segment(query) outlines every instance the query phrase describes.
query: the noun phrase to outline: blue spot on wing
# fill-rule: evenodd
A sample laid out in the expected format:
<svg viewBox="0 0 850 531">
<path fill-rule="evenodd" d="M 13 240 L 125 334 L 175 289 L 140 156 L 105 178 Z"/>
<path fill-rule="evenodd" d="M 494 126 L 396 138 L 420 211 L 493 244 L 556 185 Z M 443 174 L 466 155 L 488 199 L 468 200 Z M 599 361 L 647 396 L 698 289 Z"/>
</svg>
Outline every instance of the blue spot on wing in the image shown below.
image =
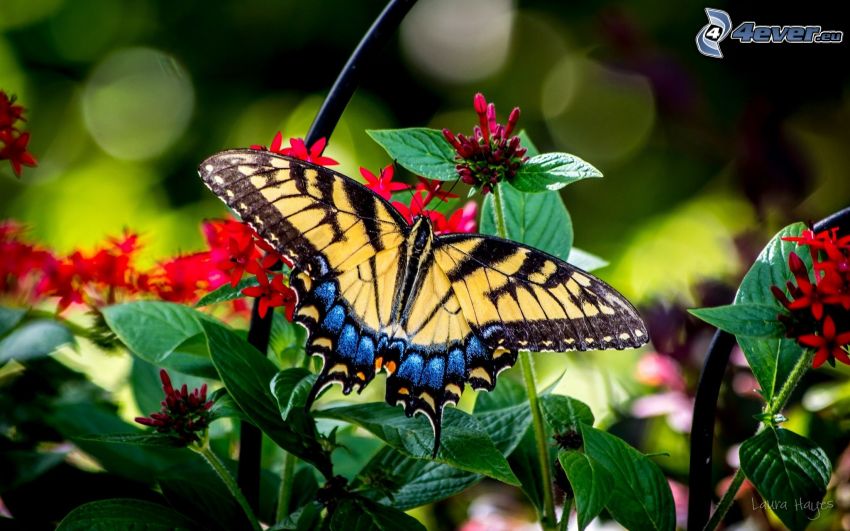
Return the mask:
<svg viewBox="0 0 850 531">
<path fill-rule="evenodd" d="M 346 314 L 345 311 L 341 305 L 335 305 L 327 314 L 322 323 L 323 327 L 328 331 L 334 334 L 339 333 L 343 326 Z"/>
<path fill-rule="evenodd" d="M 465 378 L 465 363 L 462 351 L 458 349 L 453 349 L 448 356 L 448 374 L 461 379 Z"/>
<path fill-rule="evenodd" d="M 356 364 L 361 365 L 372 366 L 374 363 L 374 343 L 371 338 L 364 336 L 360 340 L 357 350 L 355 361 Z"/>
<path fill-rule="evenodd" d="M 354 358 L 357 350 L 359 336 L 353 325 L 349 324 L 344 327 L 340 337 L 337 349 L 340 355 L 345 358 Z"/>
<path fill-rule="evenodd" d="M 473 335 L 467 343 L 466 348 L 466 358 L 469 363 L 475 360 L 481 359 L 486 357 L 486 350 L 477 337 Z M 472 362 L 468 364 L 473 365 Z"/>
<path fill-rule="evenodd" d="M 419 383 L 435 390 L 441 389 L 443 384 L 444 372 L 445 365 L 443 359 L 438 357 L 435 357 L 428 361 Z"/>
<path fill-rule="evenodd" d="M 314 288 L 313 294 L 321 301 L 324 306 L 324 310 L 327 311 L 336 298 L 336 288 L 333 282 L 325 282 Z"/>
<path fill-rule="evenodd" d="M 423 360 L 421 356 L 417 354 L 410 354 L 402 361 L 397 373 L 396 373 L 398 377 L 406 379 L 413 383 L 418 382 L 423 369 Z"/>
</svg>

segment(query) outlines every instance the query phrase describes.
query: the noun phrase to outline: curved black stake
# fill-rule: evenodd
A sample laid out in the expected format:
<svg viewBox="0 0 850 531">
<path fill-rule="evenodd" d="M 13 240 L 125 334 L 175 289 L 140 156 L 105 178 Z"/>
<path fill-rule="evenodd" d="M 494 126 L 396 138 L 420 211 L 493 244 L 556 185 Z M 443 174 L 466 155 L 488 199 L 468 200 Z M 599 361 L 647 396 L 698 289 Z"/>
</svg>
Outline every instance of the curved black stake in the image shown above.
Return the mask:
<svg viewBox="0 0 850 531">
<path fill-rule="evenodd" d="M 310 146 L 321 138 L 329 138 L 358 85 L 361 73 L 369 63 L 373 63 L 379 51 L 384 47 L 416 0 L 391 0 L 377 18 L 354 51 L 337 78 L 312 124 L 306 138 L 306 144 Z M 260 461 L 262 436 L 260 429 L 243 420 L 240 424 L 240 440 L 237 481 L 253 510 L 257 513 L 259 505 L 259 485 L 261 465 Z M 247 338 L 250 344 L 265 355 L 268 349 L 273 313 L 271 308 L 263 319 L 259 315 L 259 306 L 256 300 L 252 308 L 250 325 Z M 279 269 L 281 265 L 277 264 L 271 269 Z"/>
<path fill-rule="evenodd" d="M 717 402 L 720 389 L 731 352 L 736 343 L 735 336 L 719 330 L 715 334 L 708 350 L 696 392 L 692 424 L 689 473 L 688 530 L 702 530 L 708 521 L 713 497 L 712 464 L 712 455 Z M 846 208 L 814 224 L 815 232 L 836 228 L 841 232 L 850 232 L 850 208 Z"/>
</svg>

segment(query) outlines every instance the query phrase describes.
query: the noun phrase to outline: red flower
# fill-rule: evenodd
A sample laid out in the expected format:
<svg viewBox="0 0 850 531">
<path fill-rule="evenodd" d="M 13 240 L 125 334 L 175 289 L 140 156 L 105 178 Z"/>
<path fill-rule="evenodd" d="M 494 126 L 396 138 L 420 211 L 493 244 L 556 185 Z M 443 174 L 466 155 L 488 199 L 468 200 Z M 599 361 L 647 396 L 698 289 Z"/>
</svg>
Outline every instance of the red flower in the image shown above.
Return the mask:
<svg viewBox="0 0 850 531">
<path fill-rule="evenodd" d="M 149 417 L 136 417 L 135 422 L 148 426 L 155 427 L 158 432 L 172 435 L 184 446 L 201 440 L 200 434 L 205 432 L 210 422 L 209 411 L 213 404 L 212 400 L 207 402 L 207 388 L 206 384 L 189 392 L 186 383 L 179 390 L 175 390 L 167 372 L 163 368 L 160 372 L 163 390 L 165 395 L 160 412 L 151 413 Z"/>
<path fill-rule="evenodd" d="M 477 205 L 474 201 L 470 201 L 462 208 L 457 210 L 448 218 L 444 233 L 472 233 L 476 231 Z"/>
<path fill-rule="evenodd" d="M 284 306 L 287 320 L 291 321 L 294 313 L 295 304 L 297 301 L 297 295 L 293 290 L 284 284 L 284 276 L 281 274 L 275 274 L 270 282 L 265 271 L 259 270 L 255 273 L 260 285 L 243 288 L 242 294 L 259 299 L 259 315 L 264 318 L 269 308 Z"/>
<path fill-rule="evenodd" d="M 800 336 L 798 340 L 802 345 L 817 349 L 813 361 L 813 368 L 819 368 L 826 360 L 834 367 L 834 360 L 837 359 L 845 364 L 850 365 L 850 359 L 843 347 L 850 344 L 850 331 L 840 333 L 836 334 L 836 326 L 831 316 L 827 316 L 824 320 L 822 334 L 818 335 L 814 334 L 808 334 Z"/>
<path fill-rule="evenodd" d="M 385 199 L 390 200 L 393 192 L 409 189 L 409 185 L 392 181 L 394 174 L 394 169 L 393 165 L 389 165 L 380 170 L 380 177 L 376 176 L 366 168 L 360 167 L 360 173 L 366 181 L 366 187 L 370 189 Z"/>
<path fill-rule="evenodd" d="M 24 165 L 31 167 L 37 166 L 37 162 L 34 156 L 27 151 L 27 144 L 30 138 L 29 132 L 19 133 L 15 132 L 11 129 L 0 130 L 0 144 L 3 144 L 0 148 L 0 160 L 4 159 L 9 161 L 16 176 L 20 176 Z"/>
<path fill-rule="evenodd" d="M 318 140 L 308 149 L 303 138 L 289 138 L 290 147 L 282 148 L 283 138 L 281 132 L 277 132 L 268 150 L 272 152 L 296 158 L 319 165 L 325 166 L 338 165 L 337 161 L 329 157 L 321 156 L 326 146 L 326 139 L 322 138 Z M 251 149 L 262 150 L 266 149 L 263 145 L 250 145 Z"/>
<path fill-rule="evenodd" d="M 810 282 L 809 273 L 806 269 L 803 262 L 796 253 L 791 252 L 789 256 L 789 267 L 794 275 L 797 282 L 796 286 L 789 286 L 789 290 L 794 300 L 786 306 L 788 309 L 795 310 L 810 308 L 812 314 L 815 319 L 820 320 L 823 314 L 823 303 L 820 292 L 817 290 L 815 285 Z"/>
<path fill-rule="evenodd" d="M 442 191 L 441 188 L 445 181 L 427 179 L 422 177 L 417 177 L 420 183 L 416 185 L 416 190 L 427 192 L 423 203 L 426 205 L 435 197 L 442 201 L 446 202 L 450 199 L 459 197 L 458 195 L 447 191 Z"/>
<path fill-rule="evenodd" d="M 495 184 L 503 180 L 509 180 L 513 178 L 521 165 L 528 159 L 524 156 L 527 150 L 520 145 L 520 137 L 512 135 L 520 114 L 518 106 L 511 111 L 506 126 L 497 122 L 495 105 L 487 102 L 482 93 L 477 93 L 473 101 L 475 110 L 479 119 L 479 125 L 475 126 L 471 138 L 461 134 L 456 135 L 447 129 L 443 129 L 443 135 L 456 151 L 457 171 L 464 183 L 480 188 L 483 193 L 487 194 Z"/>
<path fill-rule="evenodd" d="M 15 96 L 9 97 L 4 91 L 0 91 L 0 129 L 4 129 L 13 128 L 16 122 L 24 120 L 22 116 L 24 110 L 23 106 L 14 104 L 15 100 Z"/>
</svg>

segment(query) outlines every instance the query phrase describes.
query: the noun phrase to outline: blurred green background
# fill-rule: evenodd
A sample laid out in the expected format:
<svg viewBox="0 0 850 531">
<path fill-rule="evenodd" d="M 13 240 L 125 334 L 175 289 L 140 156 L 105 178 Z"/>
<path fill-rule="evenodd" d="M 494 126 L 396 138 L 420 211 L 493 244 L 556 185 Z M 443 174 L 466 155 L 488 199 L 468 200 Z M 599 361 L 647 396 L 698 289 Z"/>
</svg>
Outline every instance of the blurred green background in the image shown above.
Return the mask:
<svg viewBox="0 0 850 531">
<path fill-rule="evenodd" d="M 420 0 L 376 65 L 364 72 L 361 85 L 331 139 L 326 153 L 341 162 L 340 171 L 355 176 L 359 165 L 375 170 L 391 162 L 364 129 L 427 126 L 469 132 L 473 126 L 472 95 L 479 90 L 496 103 L 503 119 L 514 105 L 522 107 L 521 123 L 541 150 L 574 152 L 603 171 L 605 179 L 581 182 L 562 191 L 576 227 L 576 245 L 605 258 L 612 265 L 596 272 L 644 308 L 661 308 L 661 324 L 669 324 L 669 307 L 725 302 L 761 245 L 780 227 L 793 220 L 815 220 L 847 205 L 850 192 L 846 169 L 850 164 L 850 99 L 847 46 L 724 46 L 728 57 L 718 61 L 698 54 L 693 38 L 706 21 L 702 5 L 654 1 L 578 3 L 498 0 Z M 147 0 L 0 0 L 0 88 L 17 95 L 27 111 L 31 150 L 40 162 L 17 180 L 7 165 L 0 166 L 0 216 L 27 222 L 34 238 L 63 252 L 90 247 L 126 227 L 143 232 L 146 262 L 201 248 L 200 220 L 225 215 L 225 207 L 202 186 L 194 168 L 208 155 L 225 148 L 269 143 L 277 130 L 288 136 L 303 136 L 340 68 L 384 4 L 378 1 L 225 0 L 214 2 Z M 613 352 L 591 358 L 571 356 L 568 392 L 615 412 L 630 397 L 646 391 L 631 376 L 638 355 Z M 824 3 L 793 7 L 717 2 L 711 6 L 729 10 L 735 22 L 755 19 L 770 23 L 820 23 L 840 30 L 838 10 Z M 644 448 L 670 452 L 665 468 L 674 477 L 686 481 L 686 440 L 661 424 L 645 431 Z M 696 370 L 707 336 L 705 332 L 688 342 L 690 366 Z M 544 362 L 544 373 L 560 374 L 563 357 Z M 663 349 L 660 332 L 653 336 L 658 351 L 669 354 L 682 345 Z M 707 294 L 695 288 L 709 281 L 721 286 Z M 599 375 L 600 366 L 616 372 L 613 379 Z"/>
</svg>

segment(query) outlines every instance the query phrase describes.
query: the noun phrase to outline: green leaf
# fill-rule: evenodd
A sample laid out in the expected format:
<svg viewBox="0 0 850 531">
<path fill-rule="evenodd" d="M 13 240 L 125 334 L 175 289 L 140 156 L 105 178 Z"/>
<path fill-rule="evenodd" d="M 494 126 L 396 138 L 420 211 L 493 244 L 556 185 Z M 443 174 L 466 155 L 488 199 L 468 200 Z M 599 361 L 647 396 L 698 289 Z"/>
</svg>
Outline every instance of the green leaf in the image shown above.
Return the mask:
<svg viewBox="0 0 850 531">
<path fill-rule="evenodd" d="M 531 424 L 531 413 L 524 387 L 520 384 L 508 379 L 503 379 L 493 392 L 479 394 L 476 401 L 474 415 L 481 427 L 489 436 L 499 451 L 504 455 L 509 455 L 518 445 L 526 430 Z"/>
<path fill-rule="evenodd" d="M 274 364 L 236 333 L 213 320 L 203 320 L 201 324 L 207 339 L 210 356 L 229 394 L 244 413 L 267 435 L 282 448 L 317 467 L 324 475 L 329 476 L 331 468 L 329 456 L 322 448 L 318 440 L 314 422 L 304 411 L 294 410 L 290 412 L 289 422 L 284 422 L 270 387 L 272 380 L 277 372 Z"/>
<path fill-rule="evenodd" d="M 579 529 L 583 530 L 601 511 L 607 505 L 615 486 L 615 479 L 606 469 L 586 454 L 575 451 L 567 451 L 561 450 L 558 455 L 558 459 L 569 481 L 574 493 L 577 512 Z"/>
<path fill-rule="evenodd" d="M 676 525 L 674 504 L 670 488 L 662 472 L 654 462 L 615 436 L 587 425 L 583 424 L 581 428 L 584 445 L 584 452 L 616 479 L 611 490 L 611 498 L 606 507 L 613 518 L 627 529 L 635 529 L 674 530 Z"/>
<path fill-rule="evenodd" d="M 412 458 L 388 446 L 384 446 L 367 464 L 358 474 L 354 481 L 369 487 L 366 491 L 370 496 L 398 509 L 405 510 L 443 500 L 461 492 L 480 481 L 483 476 L 431 460 Z"/>
<path fill-rule="evenodd" d="M 531 426 L 525 432 L 514 452 L 509 456 L 508 460 L 512 470 L 521 482 L 521 489 L 538 511 L 543 511 L 543 493 L 541 489 L 542 479 L 538 458 L 535 434 Z"/>
<path fill-rule="evenodd" d="M 167 434 L 152 432 L 146 432 L 144 433 L 121 433 L 99 434 L 90 434 L 76 437 L 76 441 L 88 441 L 117 444 L 125 444 L 137 446 L 148 446 L 164 448 L 181 448 L 186 446 L 179 439 Z"/>
<path fill-rule="evenodd" d="M 607 266 L 610 263 L 603 259 L 586 251 L 576 247 L 572 247 L 569 254 L 569 263 L 574 266 L 585 271 L 590 272 Z"/>
<path fill-rule="evenodd" d="M 360 496 L 349 496 L 341 500 L 331 516 L 330 531 L 395 531 L 400 529 L 414 531 L 425 531 L 425 527 L 416 519 L 399 510 L 385 506 Z"/>
<path fill-rule="evenodd" d="M 447 181 L 457 179 L 455 151 L 439 130 L 426 128 L 409 128 L 405 129 L 375 130 L 367 130 L 367 134 L 381 146 L 390 156 L 396 162 L 413 173 L 432 179 Z"/>
<path fill-rule="evenodd" d="M 296 364 L 301 361 L 301 356 L 304 356 L 307 333 L 306 329 L 301 325 L 287 321 L 282 312 L 274 312 L 272 320 L 272 325 L 269 343 L 269 351 L 273 353 L 280 361 L 285 366 Z"/>
<path fill-rule="evenodd" d="M 26 314 L 25 310 L 0 306 L 0 338 L 20 323 L 23 318 Z"/>
<path fill-rule="evenodd" d="M 25 361 L 47 356 L 61 346 L 75 343 L 73 334 L 63 325 L 55 321 L 41 319 L 28 322 L 14 330 L 0 341 L 0 365 L 13 359 L 19 361 Z"/>
<path fill-rule="evenodd" d="M 512 485 L 519 484 L 504 457 L 474 417 L 455 408 L 446 408 L 443 413 L 441 447 L 436 460 L 467 471 L 483 474 Z M 417 458 L 430 457 L 433 447 L 433 431 L 427 420 L 418 416 L 408 419 L 400 409 L 381 403 L 368 403 L 329 409 L 316 412 L 317 416 L 336 419 L 359 425 L 374 434 L 392 447 L 409 456 Z"/>
<path fill-rule="evenodd" d="M 573 229 L 571 219 L 558 193 L 552 192 L 530 194 L 519 191 L 507 183 L 499 183 L 499 187 L 508 239 L 522 243 L 549 253 L 563 260 L 568 260 L 573 241 Z M 498 236 L 494 207 L 493 195 L 488 193 L 483 202 L 480 226 L 481 233 Z"/>
<path fill-rule="evenodd" d="M 59 524 L 57 531 L 107 531 L 137 529 L 142 529 L 152 531 L 193 530 L 202 528 L 179 513 L 163 505 L 146 501 L 131 499 L 109 499 L 87 503 L 71 511 Z"/>
<path fill-rule="evenodd" d="M 249 276 L 242 279 L 238 283 L 234 288 L 230 283 L 225 284 L 201 297 L 194 306 L 201 307 L 216 303 L 229 301 L 245 297 L 241 292 L 244 288 L 249 287 L 258 286 L 259 282 L 255 276 Z"/>
<path fill-rule="evenodd" d="M 811 256 L 807 249 L 801 249 L 793 242 L 782 241 L 781 237 L 798 236 L 807 228 L 803 223 L 796 223 L 783 229 L 765 246 L 744 278 L 735 297 L 735 304 L 775 304 L 775 299 L 770 289 L 773 284 L 784 289 L 787 281 L 793 280 L 793 275 L 787 266 L 789 253 L 795 250 L 806 265 L 807 269 L 811 269 Z M 754 339 L 740 336 L 738 342 L 762 390 L 765 400 L 769 402 L 775 393 L 787 379 L 795 363 L 804 352 L 793 339 L 783 338 Z"/>
<path fill-rule="evenodd" d="M 163 495 L 172 507 L 203 525 L 204 529 L 224 531 L 251 529 L 252 525 L 239 504 L 216 473 L 203 460 L 196 460 L 173 468 L 159 478 L 159 485 Z"/>
<path fill-rule="evenodd" d="M 788 528 L 793 530 L 806 528 L 818 511 L 819 505 L 824 496 L 831 472 L 831 464 L 824 451 L 808 439 L 788 430 L 777 427 L 767 429 L 743 442 L 739 451 L 742 470 L 774 511 Z"/>
<path fill-rule="evenodd" d="M 741 303 L 716 307 L 695 309 L 689 310 L 692 315 L 720 329 L 737 336 L 760 338 L 778 338 L 783 336 L 784 328 L 778 319 L 780 308 L 776 305 Z"/>
<path fill-rule="evenodd" d="M 540 404 L 542 413 L 546 422 L 550 426 L 554 433 L 562 433 L 569 430 L 574 430 L 579 431 L 581 422 L 591 427 L 595 420 L 591 409 L 584 403 L 574 398 L 567 396 L 553 394 L 549 394 L 540 397 Z"/>
<path fill-rule="evenodd" d="M 104 308 L 102 312 L 109 327 L 133 354 L 158 367 L 163 367 L 185 373 L 207 378 L 217 378 L 217 374 L 209 359 L 200 321 L 213 319 L 200 312 L 179 304 L 157 301 L 138 301 Z"/>
<path fill-rule="evenodd" d="M 286 420 L 291 410 L 298 408 L 304 408 L 307 402 L 307 398 L 312 387 L 316 380 L 316 376 L 306 369 L 302 368 L 292 368 L 281 371 L 275 375 L 271 383 L 271 390 L 277 401 L 280 411 L 281 417 Z"/>
<path fill-rule="evenodd" d="M 602 178 L 601 172 L 585 161 L 573 155 L 565 153 L 546 153 L 531 157 L 527 162 L 521 165 L 514 178 L 509 181 L 517 190 L 529 193 L 537 193 L 549 191 L 555 191 L 580 180 L 588 178 Z"/>
<path fill-rule="evenodd" d="M 300 531 L 311 531 L 319 528 L 321 517 L 322 505 L 314 501 L 305 505 L 294 512 L 281 522 L 269 528 L 269 531 L 295 530 Z"/>
<path fill-rule="evenodd" d="M 220 388 L 213 393 L 209 398 L 213 401 L 213 405 L 209 411 L 210 422 L 223 418 L 238 418 L 250 422 L 250 420 L 236 403 L 225 388 Z"/>
</svg>

